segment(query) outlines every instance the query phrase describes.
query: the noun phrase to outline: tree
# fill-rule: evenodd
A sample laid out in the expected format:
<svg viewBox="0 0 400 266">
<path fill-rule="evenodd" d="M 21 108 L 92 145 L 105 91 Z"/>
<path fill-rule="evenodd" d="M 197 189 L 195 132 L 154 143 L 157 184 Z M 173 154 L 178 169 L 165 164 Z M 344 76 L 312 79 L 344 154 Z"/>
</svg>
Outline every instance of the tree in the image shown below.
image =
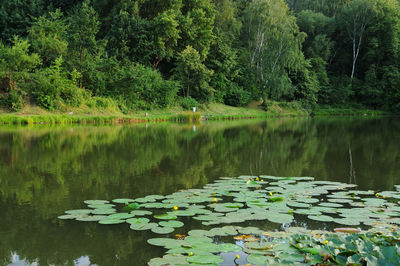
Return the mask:
<svg viewBox="0 0 400 266">
<path fill-rule="evenodd" d="M 296 23 L 296 18 L 290 14 L 289 9 L 283 0 L 276 1 L 272 0 L 254 0 L 249 6 L 245 13 L 245 22 L 244 26 L 245 32 L 244 37 L 248 45 L 249 67 L 255 71 L 256 81 L 259 86 L 259 94 L 263 100 L 263 104 L 266 104 L 266 99 L 271 97 L 278 98 L 283 94 L 287 93 L 291 86 L 287 71 L 288 68 L 294 68 L 296 64 L 304 59 L 301 49 L 301 44 L 306 36 L 300 32 Z"/>
<path fill-rule="evenodd" d="M 209 85 L 210 78 L 213 72 L 207 69 L 205 65 L 201 61 L 201 57 L 198 51 L 191 46 L 187 46 L 185 50 L 180 53 L 175 71 L 174 77 L 182 83 L 182 87 L 184 96 L 187 97 L 192 96 L 198 100 L 203 101 L 208 101 L 212 93 L 212 89 Z"/>
<path fill-rule="evenodd" d="M 344 28 L 346 31 L 351 42 L 352 48 L 352 66 L 350 78 L 353 79 L 355 72 L 356 67 L 356 63 L 361 51 L 364 35 L 368 26 L 369 26 L 372 20 L 372 9 L 375 1 L 369 0 L 353 0 L 347 5 L 343 6 L 338 18 L 340 23 L 342 23 Z"/>
<path fill-rule="evenodd" d="M 83 87 L 83 80 L 88 78 L 88 72 L 95 71 L 95 65 L 104 51 L 104 43 L 96 39 L 96 36 L 99 30 L 100 23 L 96 11 L 91 6 L 90 0 L 86 0 L 80 5 L 76 6 L 72 14 L 68 19 L 69 24 L 68 25 L 69 46 L 68 57 L 68 63 L 71 69 L 75 68 L 83 75 L 79 82 L 80 87 Z"/>
<path fill-rule="evenodd" d="M 180 21 L 181 40 L 180 41 L 180 51 L 185 50 L 189 46 L 193 47 L 199 54 L 202 61 L 205 60 L 209 52 L 210 47 L 215 37 L 213 31 L 213 27 L 215 15 L 215 10 L 214 6 L 210 0 L 184 0 L 181 11 L 182 15 Z"/>
<path fill-rule="evenodd" d="M 17 89 L 17 82 L 24 77 L 27 73 L 31 72 L 34 68 L 40 64 L 40 59 L 38 54 L 29 52 L 30 45 L 27 40 L 23 40 L 18 37 L 14 37 L 11 48 L 10 46 L 6 46 L 0 42 L 0 75 L 1 83 L 6 84 L 6 88 L 9 90 Z"/>
<path fill-rule="evenodd" d="M 67 51 L 68 43 L 66 37 L 67 27 L 61 11 L 57 10 L 54 12 L 50 12 L 48 17 L 46 16 L 42 16 L 37 19 L 29 30 L 29 39 L 32 45 L 32 49 L 41 56 L 42 59 L 45 66 L 50 66 L 55 60 L 61 56 L 65 56 Z"/>
<path fill-rule="evenodd" d="M 43 15 L 46 11 L 46 5 L 43 0 L 9 0 L 5 1 L 0 1 L 0 39 L 8 43 L 12 42 L 15 35 L 23 37 L 27 36 L 27 31 L 36 17 Z"/>
</svg>

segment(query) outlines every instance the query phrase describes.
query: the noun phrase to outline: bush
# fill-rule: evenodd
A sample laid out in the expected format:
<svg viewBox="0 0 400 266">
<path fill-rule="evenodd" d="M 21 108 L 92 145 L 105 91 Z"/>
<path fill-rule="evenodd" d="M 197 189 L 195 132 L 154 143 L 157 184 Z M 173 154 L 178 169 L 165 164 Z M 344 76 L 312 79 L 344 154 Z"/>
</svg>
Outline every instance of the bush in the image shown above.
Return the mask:
<svg viewBox="0 0 400 266">
<path fill-rule="evenodd" d="M 233 106 L 247 106 L 251 99 L 251 94 L 238 86 L 233 85 L 227 92 L 224 99 L 225 104 Z"/>
<path fill-rule="evenodd" d="M 193 107 L 196 107 L 200 104 L 196 101 L 197 100 L 189 96 L 187 97 L 185 97 L 181 99 L 180 103 L 182 107 L 183 108 L 187 110 L 192 110 Z"/>
<path fill-rule="evenodd" d="M 172 80 L 164 80 L 160 73 L 157 71 L 139 64 L 130 64 L 125 66 L 115 66 L 108 81 L 108 88 L 99 92 L 100 95 L 105 96 L 109 96 L 115 98 L 122 97 L 127 108 L 132 109 L 149 109 L 155 107 L 162 108 L 167 107 L 173 104 L 177 93 L 180 88 L 180 83 Z"/>
<path fill-rule="evenodd" d="M 8 96 L 6 99 L 6 104 L 9 110 L 10 109 L 12 111 L 20 111 L 23 107 L 24 103 L 23 96 L 26 94 L 20 90 L 12 90 L 8 95 Z"/>
<path fill-rule="evenodd" d="M 28 89 L 31 93 L 38 105 L 49 110 L 52 110 L 60 108 L 63 102 L 68 105 L 78 107 L 82 104 L 84 100 L 91 96 L 91 95 L 82 88 L 78 88 L 75 81 L 68 78 L 69 73 L 62 71 L 61 65 L 63 60 L 60 57 L 51 67 L 39 70 L 34 73 L 31 81 L 27 85 Z"/>
</svg>

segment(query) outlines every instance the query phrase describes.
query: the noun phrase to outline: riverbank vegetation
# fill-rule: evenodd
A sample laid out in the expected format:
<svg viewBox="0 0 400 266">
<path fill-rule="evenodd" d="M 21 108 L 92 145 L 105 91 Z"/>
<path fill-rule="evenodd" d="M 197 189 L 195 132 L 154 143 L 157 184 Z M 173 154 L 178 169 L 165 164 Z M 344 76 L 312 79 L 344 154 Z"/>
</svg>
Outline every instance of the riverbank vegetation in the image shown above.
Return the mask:
<svg viewBox="0 0 400 266">
<path fill-rule="evenodd" d="M 264 111 L 275 112 L 270 102 L 279 101 L 291 109 L 313 111 L 319 106 L 382 110 L 396 112 L 400 110 L 400 73 L 399 69 L 400 5 L 398 0 L 334 0 L 330 1 L 310 0 L 256 0 L 252 1 L 234 0 L 104 0 L 100 1 L 80 0 L 57 1 L 53 0 L 10 0 L 0 2 L 0 106 L 7 112 L 19 112 L 28 106 L 36 106 L 51 113 L 67 113 L 83 110 L 93 113 L 135 116 L 137 112 L 175 109 L 190 110 L 195 107 L 223 104 L 246 108 L 251 101 L 259 101 Z"/>
</svg>

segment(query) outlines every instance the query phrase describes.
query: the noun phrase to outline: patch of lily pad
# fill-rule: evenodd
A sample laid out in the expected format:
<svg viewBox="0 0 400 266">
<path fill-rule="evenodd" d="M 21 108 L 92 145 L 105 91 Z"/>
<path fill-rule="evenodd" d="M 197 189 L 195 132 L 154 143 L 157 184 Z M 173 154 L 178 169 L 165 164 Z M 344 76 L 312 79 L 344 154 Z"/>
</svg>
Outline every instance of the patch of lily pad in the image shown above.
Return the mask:
<svg viewBox="0 0 400 266">
<path fill-rule="evenodd" d="M 254 227 L 240 227 L 243 223 L 255 221 L 265 221 L 266 225 L 274 224 L 283 228 L 290 228 L 297 219 L 318 223 L 327 223 L 331 226 L 371 226 L 385 222 L 393 225 L 400 225 L 400 186 L 396 186 L 397 191 L 384 191 L 380 192 L 355 190 L 353 185 L 338 182 L 316 181 L 310 177 L 241 176 L 237 178 L 224 177 L 199 189 L 182 190 L 168 195 L 151 195 L 135 198 L 122 198 L 109 200 L 85 200 L 86 208 L 67 211 L 57 218 L 64 220 L 73 220 L 111 225 L 127 223 L 132 230 L 147 230 L 157 234 L 169 234 L 174 232 L 175 228 L 183 228 L 187 219 L 193 219 L 193 223 L 200 223 L 208 229 L 200 229 L 190 230 L 184 239 L 168 241 L 168 255 L 151 261 L 151 265 L 163 265 L 158 263 L 172 264 L 172 262 L 197 263 L 201 259 L 212 264 L 221 262 L 218 252 L 243 252 L 242 247 L 232 243 L 212 243 L 214 238 L 237 236 L 251 236 L 245 239 L 244 251 L 248 254 L 248 263 L 326 263 L 342 263 L 344 258 L 330 255 L 321 261 L 320 252 L 311 246 L 302 247 L 302 238 L 294 244 L 289 241 L 281 241 L 275 237 L 273 243 L 264 243 L 266 237 L 261 229 Z M 346 264 L 364 262 L 354 253 L 350 258 L 346 257 Z M 394 250 L 383 249 L 382 254 L 390 254 Z M 322 244 L 321 251 L 328 244 Z"/>
</svg>

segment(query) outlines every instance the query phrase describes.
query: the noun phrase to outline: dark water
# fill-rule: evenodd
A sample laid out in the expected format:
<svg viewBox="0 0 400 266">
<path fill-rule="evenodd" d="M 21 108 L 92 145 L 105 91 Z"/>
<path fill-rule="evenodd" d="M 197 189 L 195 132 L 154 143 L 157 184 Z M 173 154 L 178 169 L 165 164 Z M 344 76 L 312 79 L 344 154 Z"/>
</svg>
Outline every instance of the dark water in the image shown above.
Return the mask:
<svg viewBox="0 0 400 266">
<path fill-rule="evenodd" d="M 167 195 L 180 189 L 200 187 L 221 176 L 256 175 L 262 174 L 280 176 L 314 176 L 318 180 L 327 180 L 358 184 L 361 189 L 393 190 L 393 185 L 400 184 L 400 120 L 396 118 L 314 118 L 299 119 L 273 119 L 265 121 L 250 121 L 211 123 L 192 125 L 160 124 L 94 127 L 36 127 L 28 128 L 0 127 L 0 265 L 47 265 L 51 264 L 58 265 L 144 265 L 150 258 L 162 255 L 163 249 L 152 247 L 146 243 L 146 239 L 157 236 L 152 233 L 132 231 L 128 225 L 107 226 L 90 223 L 59 220 L 55 218 L 66 210 L 85 207 L 82 200 L 91 199 L 135 198 L 151 194 Z M 188 228 L 177 232 L 187 232 Z"/>
</svg>

